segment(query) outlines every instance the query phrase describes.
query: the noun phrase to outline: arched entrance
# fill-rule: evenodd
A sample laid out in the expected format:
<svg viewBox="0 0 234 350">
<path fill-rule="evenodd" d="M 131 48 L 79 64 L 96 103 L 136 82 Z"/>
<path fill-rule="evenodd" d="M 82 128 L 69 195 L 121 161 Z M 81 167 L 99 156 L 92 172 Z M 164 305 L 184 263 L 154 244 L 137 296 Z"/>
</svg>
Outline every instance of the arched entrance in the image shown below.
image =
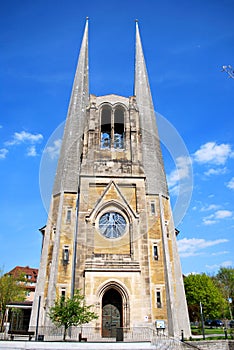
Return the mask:
<svg viewBox="0 0 234 350">
<path fill-rule="evenodd" d="M 123 308 L 122 297 L 119 292 L 115 289 L 111 288 L 107 290 L 103 296 L 102 301 L 102 337 L 116 337 L 116 328 L 121 327 L 122 327 L 123 323 Z"/>
</svg>

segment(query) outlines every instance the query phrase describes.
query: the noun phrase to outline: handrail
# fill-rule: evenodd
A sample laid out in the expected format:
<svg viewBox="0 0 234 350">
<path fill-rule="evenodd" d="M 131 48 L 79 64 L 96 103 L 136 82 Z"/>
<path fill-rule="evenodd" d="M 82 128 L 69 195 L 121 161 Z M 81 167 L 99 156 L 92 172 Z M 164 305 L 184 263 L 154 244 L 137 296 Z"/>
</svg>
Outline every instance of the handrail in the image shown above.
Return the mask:
<svg viewBox="0 0 234 350">
<path fill-rule="evenodd" d="M 155 348 L 161 349 L 160 344 L 164 345 L 166 342 L 174 348 L 172 349 L 181 349 L 185 348 L 198 349 L 200 348 L 196 346 L 184 341 L 182 342 L 180 339 L 171 337 L 162 333 L 157 334 L 156 328 L 144 326 L 135 327 L 120 327 L 117 329 L 122 329 L 123 334 L 122 334 L 124 342 L 150 342 Z M 94 342 L 115 342 L 117 339 L 117 331 L 112 333 L 110 337 L 102 337 L 102 329 L 98 327 L 86 325 L 82 325 L 82 337 L 87 338 L 87 342 L 91 341 Z M 43 339 L 46 341 L 51 341 L 55 340 L 58 341 L 62 340 L 63 332 L 63 327 L 58 328 L 54 326 L 46 327 L 41 326 L 38 330 L 38 335 L 43 335 Z M 70 327 L 67 333 L 67 338 L 72 341 L 79 341 L 79 335 L 81 332 L 81 327 Z M 30 327 L 30 331 L 34 331 L 34 327 Z"/>
</svg>

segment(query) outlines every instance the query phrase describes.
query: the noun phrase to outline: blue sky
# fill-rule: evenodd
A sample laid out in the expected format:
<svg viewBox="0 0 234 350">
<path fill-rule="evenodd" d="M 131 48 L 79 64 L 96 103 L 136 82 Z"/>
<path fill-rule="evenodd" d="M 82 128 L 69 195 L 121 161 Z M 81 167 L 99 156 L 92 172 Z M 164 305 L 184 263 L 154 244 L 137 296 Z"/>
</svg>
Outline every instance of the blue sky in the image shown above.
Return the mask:
<svg viewBox="0 0 234 350">
<path fill-rule="evenodd" d="M 133 95 L 135 19 L 138 18 L 154 102 L 155 110 L 174 126 L 185 145 L 186 153 L 170 155 L 167 144 L 162 145 L 173 208 L 178 196 L 178 184 L 186 192 L 186 180 L 193 181 L 193 190 L 190 204 L 186 203 L 186 215 L 177 226 L 180 231 L 178 242 L 183 272 L 205 272 L 213 274 L 222 266 L 233 266 L 234 228 L 234 143 L 233 126 L 234 106 L 233 101 L 234 79 L 229 79 L 226 73 L 221 71 L 223 65 L 234 65 L 234 23 L 233 18 L 234 2 L 227 0 L 156 1 L 151 0 L 87 1 L 42 0 L 38 1 L 14 0 L 1 2 L 0 39 L 1 43 L 0 70 L 2 86 L 0 93 L 0 141 L 1 193 L 0 264 L 6 272 L 17 265 L 39 267 L 41 237 L 38 229 L 46 223 L 47 213 L 43 204 L 47 176 L 49 181 L 50 174 L 43 175 L 39 186 L 40 168 L 42 153 L 47 144 L 47 153 L 56 163 L 56 154 L 59 144 L 60 124 L 65 120 L 86 15 L 90 17 L 89 46 L 90 68 L 90 92 L 99 95 L 114 93 L 126 96 Z M 191 158 L 193 177 L 188 168 L 188 154 Z M 42 161 L 42 174 L 46 166 Z M 166 134 L 162 128 L 159 133 Z"/>
</svg>

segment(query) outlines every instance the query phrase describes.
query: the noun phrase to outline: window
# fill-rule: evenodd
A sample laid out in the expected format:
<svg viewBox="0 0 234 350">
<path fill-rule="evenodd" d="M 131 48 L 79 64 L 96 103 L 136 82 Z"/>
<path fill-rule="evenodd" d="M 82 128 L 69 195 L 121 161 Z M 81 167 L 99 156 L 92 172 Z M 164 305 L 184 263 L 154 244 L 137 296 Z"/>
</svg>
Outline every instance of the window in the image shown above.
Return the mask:
<svg viewBox="0 0 234 350">
<path fill-rule="evenodd" d="M 67 209 L 66 223 L 71 223 L 71 218 L 72 210 L 71 209 Z"/>
<path fill-rule="evenodd" d="M 151 214 L 154 215 L 155 215 L 156 212 L 155 207 L 155 203 L 153 202 L 152 201 L 150 205 L 151 207 Z"/>
<path fill-rule="evenodd" d="M 155 243 L 155 245 L 153 245 L 153 256 L 154 260 L 158 260 L 158 247 Z"/>
<path fill-rule="evenodd" d="M 52 236 L 53 240 L 54 238 L 54 237 L 56 234 L 56 227 L 53 227 Z"/>
<path fill-rule="evenodd" d="M 66 289 L 64 288 L 65 289 L 61 289 L 61 297 L 64 301 L 66 294 Z"/>
<path fill-rule="evenodd" d="M 99 227 L 101 234 L 107 238 L 112 239 L 114 239 L 120 237 L 125 233 L 126 225 L 126 221 L 124 217 L 119 213 L 117 212 L 111 211 L 102 215 L 99 220 Z"/>
<path fill-rule="evenodd" d="M 63 265 L 67 265 L 69 262 L 69 248 L 68 246 L 64 246 L 63 251 Z"/>
<path fill-rule="evenodd" d="M 111 107 L 107 106 L 103 107 L 101 115 L 101 148 L 110 148 L 111 146 Z"/>
<path fill-rule="evenodd" d="M 101 117 L 101 148 L 104 149 L 112 148 L 117 149 L 123 149 L 124 147 L 124 109 L 120 106 L 116 107 L 114 111 L 114 114 L 111 107 L 106 105 L 102 108 Z"/>
<path fill-rule="evenodd" d="M 162 308 L 161 296 L 161 292 L 162 291 L 158 290 L 156 292 L 156 302 L 157 308 Z"/>
<path fill-rule="evenodd" d="M 124 145 L 124 111 L 121 107 L 117 107 L 114 113 L 114 148 L 117 149 L 122 149 Z"/>
</svg>

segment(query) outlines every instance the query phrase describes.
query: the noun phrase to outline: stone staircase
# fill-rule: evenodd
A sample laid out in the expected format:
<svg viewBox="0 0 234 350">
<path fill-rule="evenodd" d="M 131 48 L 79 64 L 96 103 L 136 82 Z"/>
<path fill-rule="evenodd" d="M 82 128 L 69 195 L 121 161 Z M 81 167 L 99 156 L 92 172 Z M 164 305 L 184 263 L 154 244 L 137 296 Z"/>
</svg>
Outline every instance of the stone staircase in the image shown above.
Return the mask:
<svg viewBox="0 0 234 350">
<path fill-rule="evenodd" d="M 154 337 L 152 340 L 151 345 L 153 349 L 158 350 L 192 350 L 199 349 L 197 346 L 191 345 L 185 342 L 182 342 L 174 338 L 164 337 Z"/>
</svg>

